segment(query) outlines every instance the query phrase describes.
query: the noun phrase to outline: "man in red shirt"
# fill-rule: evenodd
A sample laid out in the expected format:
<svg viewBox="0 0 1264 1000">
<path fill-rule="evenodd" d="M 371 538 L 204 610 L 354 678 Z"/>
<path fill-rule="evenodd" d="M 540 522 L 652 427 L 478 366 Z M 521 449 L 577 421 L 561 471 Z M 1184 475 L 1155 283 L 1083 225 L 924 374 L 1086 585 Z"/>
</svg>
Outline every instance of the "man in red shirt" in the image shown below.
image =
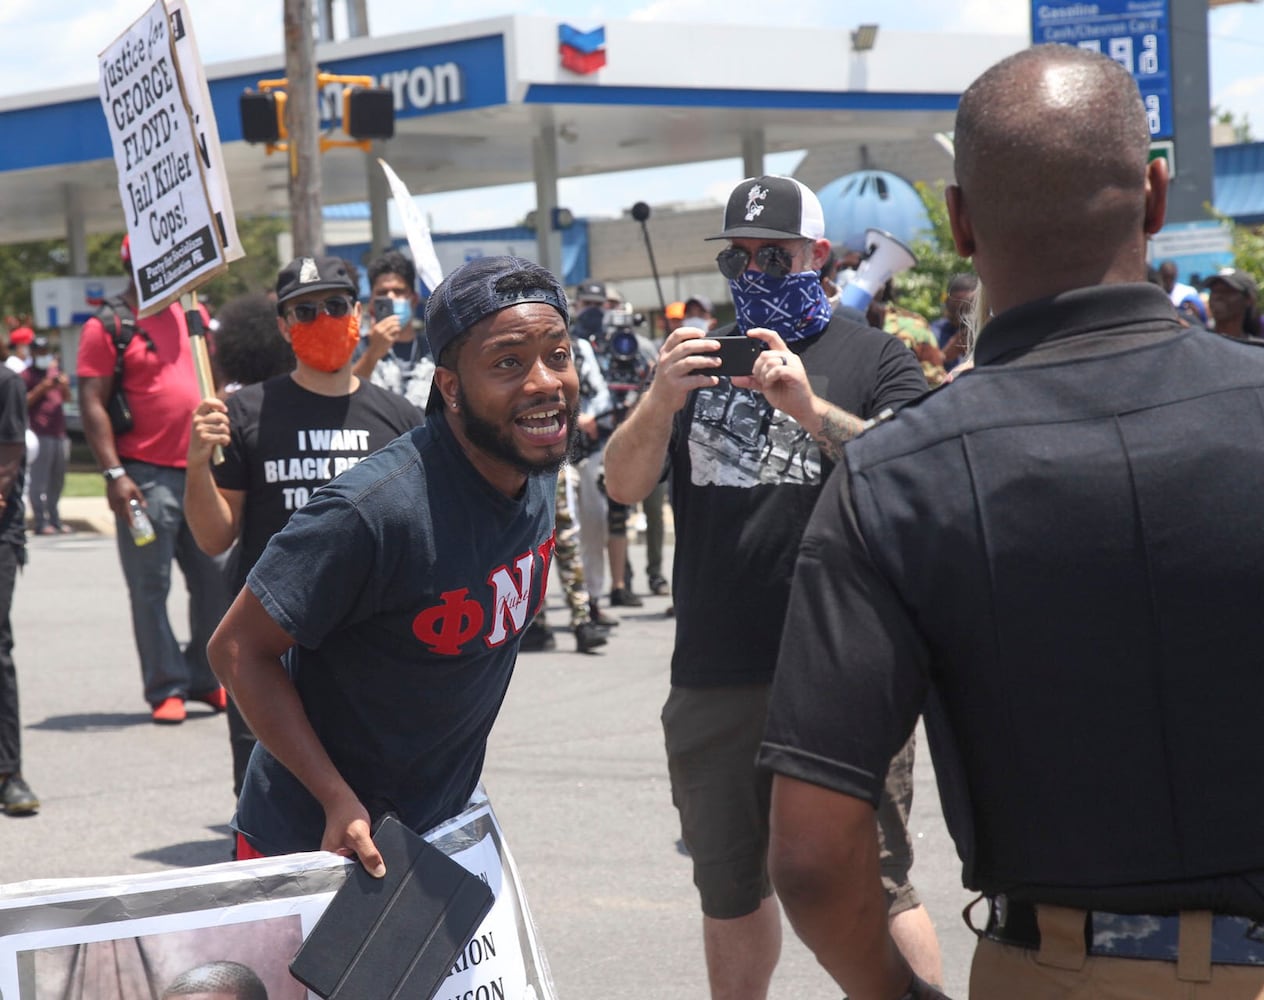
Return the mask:
<svg viewBox="0 0 1264 1000">
<path fill-rule="evenodd" d="M 136 317 L 137 291 L 133 280 L 120 298 L 109 301 L 102 317 L 93 318 L 84 325 L 78 355 L 81 412 L 85 436 L 105 477 L 108 501 L 116 517 L 119 557 L 128 586 L 134 631 L 146 696 L 155 723 L 177 724 L 185 720 L 185 699 L 200 700 L 219 712 L 226 708 L 226 695 L 207 663 L 205 646 L 229 600 L 222 569 L 197 546 L 184 519 L 183 500 L 191 417 L 201 399 L 183 310 L 176 305 L 143 320 Z M 183 650 L 172 631 L 166 609 L 173 557 L 184 574 L 189 592 L 190 642 Z M 116 322 L 120 329 L 134 324 L 135 331 L 123 352 L 122 389 L 134 421 L 131 429 L 115 432 L 107 407 L 115 384 Z M 134 538 L 129 528 L 134 503 L 140 506 L 153 524 L 153 538 Z M 130 269 L 130 251 L 125 238 L 121 252 Z"/>
</svg>

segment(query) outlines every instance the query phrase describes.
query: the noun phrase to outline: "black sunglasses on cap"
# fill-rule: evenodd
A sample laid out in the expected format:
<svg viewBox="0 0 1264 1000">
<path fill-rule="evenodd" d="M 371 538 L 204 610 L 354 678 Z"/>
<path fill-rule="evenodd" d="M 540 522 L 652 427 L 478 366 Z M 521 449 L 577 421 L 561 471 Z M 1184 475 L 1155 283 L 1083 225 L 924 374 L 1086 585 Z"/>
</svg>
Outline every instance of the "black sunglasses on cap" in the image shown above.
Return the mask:
<svg viewBox="0 0 1264 1000">
<path fill-rule="evenodd" d="M 757 249 L 754 258 L 761 271 L 774 279 L 781 279 L 789 274 L 793 266 L 793 254 L 782 246 L 772 245 L 763 245 Z M 750 252 L 736 246 L 731 246 L 717 254 L 716 261 L 721 274 L 728 279 L 735 280 L 747 269 L 751 259 Z"/>
<path fill-rule="evenodd" d="M 343 318 L 349 315 L 354 307 L 354 303 L 348 296 L 332 296 L 320 302 L 306 302 L 287 307 L 286 312 L 296 321 L 300 323 L 312 323 L 322 311 L 334 318 Z"/>
</svg>

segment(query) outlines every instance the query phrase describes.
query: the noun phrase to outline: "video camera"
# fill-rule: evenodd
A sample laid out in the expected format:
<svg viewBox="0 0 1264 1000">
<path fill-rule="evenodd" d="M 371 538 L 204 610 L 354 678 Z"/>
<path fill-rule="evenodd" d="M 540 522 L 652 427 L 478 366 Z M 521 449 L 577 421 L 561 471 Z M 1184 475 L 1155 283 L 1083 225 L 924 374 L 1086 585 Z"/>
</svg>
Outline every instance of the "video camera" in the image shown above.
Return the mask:
<svg viewBox="0 0 1264 1000">
<path fill-rule="evenodd" d="M 601 335 L 593 340 L 593 346 L 611 392 L 620 395 L 638 392 L 643 389 L 649 375 L 649 366 L 642 354 L 635 329 L 644 323 L 644 316 L 619 310 L 609 310 L 604 313 Z"/>
</svg>

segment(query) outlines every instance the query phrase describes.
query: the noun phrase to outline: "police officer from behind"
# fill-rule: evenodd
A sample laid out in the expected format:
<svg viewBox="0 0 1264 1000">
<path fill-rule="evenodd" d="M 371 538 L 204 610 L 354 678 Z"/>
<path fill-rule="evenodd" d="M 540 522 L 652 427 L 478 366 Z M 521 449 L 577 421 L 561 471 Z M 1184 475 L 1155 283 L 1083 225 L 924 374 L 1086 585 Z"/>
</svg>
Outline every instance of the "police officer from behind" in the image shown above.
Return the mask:
<svg viewBox="0 0 1264 1000">
<path fill-rule="evenodd" d="M 956 181 L 946 199 L 957 250 L 973 259 L 996 316 L 980 333 L 973 372 L 852 442 L 817 506 L 800 551 L 760 761 L 775 770 L 770 867 L 794 927 L 853 1000 L 926 995 L 887 938 L 877 879 L 872 817 L 886 766 L 924 708 L 947 820 L 964 865 L 963 883 L 988 897 L 971 974 L 971 999 L 1264 997 L 1264 772 L 1242 741 L 1257 731 L 1264 698 L 1264 620 L 1255 604 L 1264 587 L 1264 537 L 1258 512 L 1264 477 L 1264 350 L 1180 325 L 1163 290 L 1145 282 L 1146 239 L 1163 225 L 1168 178 L 1164 161 L 1147 162 L 1150 132 L 1132 77 L 1108 57 L 1054 44 L 1019 52 L 986 71 L 963 95 L 956 119 Z"/>
</svg>

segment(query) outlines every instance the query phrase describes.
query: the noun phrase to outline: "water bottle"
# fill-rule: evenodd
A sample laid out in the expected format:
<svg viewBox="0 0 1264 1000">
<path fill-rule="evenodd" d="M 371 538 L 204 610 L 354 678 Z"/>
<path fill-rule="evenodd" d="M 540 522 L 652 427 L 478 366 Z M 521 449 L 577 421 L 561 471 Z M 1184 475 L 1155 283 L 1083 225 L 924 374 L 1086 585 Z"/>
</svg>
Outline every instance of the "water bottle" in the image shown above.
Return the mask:
<svg viewBox="0 0 1264 1000">
<path fill-rule="evenodd" d="M 129 513 L 129 527 L 133 541 L 136 546 L 144 546 L 154 541 L 156 537 L 152 523 L 139 500 L 133 498 L 128 501 Z"/>
</svg>

